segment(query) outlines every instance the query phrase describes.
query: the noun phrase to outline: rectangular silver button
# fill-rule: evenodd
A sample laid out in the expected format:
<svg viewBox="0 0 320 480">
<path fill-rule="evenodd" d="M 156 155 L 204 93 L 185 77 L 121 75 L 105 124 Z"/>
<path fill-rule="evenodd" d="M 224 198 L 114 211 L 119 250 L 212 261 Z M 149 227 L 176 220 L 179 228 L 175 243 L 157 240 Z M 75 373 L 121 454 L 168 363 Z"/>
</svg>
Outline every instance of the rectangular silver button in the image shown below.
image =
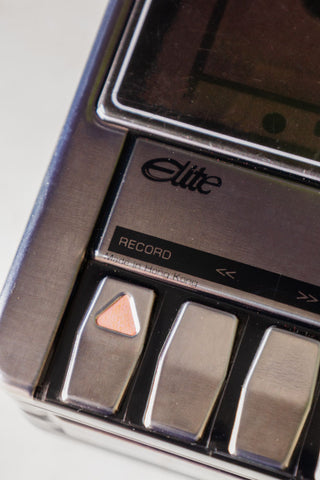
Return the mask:
<svg viewBox="0 0 320 480">
<path fill-rule="evenodd" d="M 105 414 L 110 414 L 117 410 L 128 383 L 137 363 L 144 345 L 150 315 L 154 299 L 154 292 L 149 289 L 106 277 L 100 284 L 92 304 L 77 333 L 61 396 L 63 402 Z"/>
<path fill-rule="evenodd" d="M 311 339 L 272 327 L 266 331 L 249 371 L 242 389 L 229 447 L 230 453 L 280 468 L 287 468 L 293 452 L 311 406 L 319 365 L 319 342 Z"/>
<path fill-rule="evenodd" d="M 190 440 L 196 440 L 201 437 L 226 375 L 237 326 L 237 317 L 199 304 L 187 302 L 181 308 L 175 320 L 170 333 L 165 343 L 159 358 L 144 418 L 144 423 L 147 428 L 167 433 Z"/>
</svg>

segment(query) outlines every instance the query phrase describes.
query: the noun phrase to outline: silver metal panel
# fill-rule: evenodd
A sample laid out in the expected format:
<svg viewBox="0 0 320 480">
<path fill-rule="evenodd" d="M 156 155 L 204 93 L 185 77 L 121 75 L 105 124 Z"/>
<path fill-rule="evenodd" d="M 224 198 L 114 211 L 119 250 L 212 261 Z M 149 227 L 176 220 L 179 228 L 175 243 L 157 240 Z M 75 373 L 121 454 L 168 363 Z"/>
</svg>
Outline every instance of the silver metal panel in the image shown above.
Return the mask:
<svg viewBox="0 0 320 480">
<path fill-rule="evenodd" d="M 97 38 L 51 164 L 43 183 L 26 231 L 0 299 L 0 361 L 1 379 L 9 389 L 17 390 L 22 394 L 30 395 L 34 389 L 58 327 L 82 260 L 121 149 L 126 133 L 125 129 L 98 126 L 94 114 L 94 103 L 107 69 L 113 55 L 113 48 L 121 33 L 119 22 L 123 24 L 131 4 L 131 0 L 120 2 L 110 1 L 103 23 L 103 28 Z"/>
<path fill-rule="evenodd" d="M 196 440 L 201 437 L 226 375 L 237 326 L 237 320 L 235 316 L 201 305 L 188 302 L 182 306 L 175 321 L 163 348 L 158 361 L 144 419 L 145 426 L 152 429 L 183 437 L 189 440 Z"/>
<path fill-rule="evenodd" d="M 144 140 L 138 140 L 123 182 L 119 196 L 96 254 L 96 258 L 107 262 L 119 264 L 125 268 L 136 269 L 148 275 L 156 276 L 195 288 L 199 288 L 208 291 L 215 286 L 201 279 L 195 279 L 189 276 L 176 276 L 164 267 L 156 267 L 135 259 L 133 262 L 109 251 L 109 246 L 116 227 L 120 226 L 243 263 L 320 286 L 320 265 L 318 261 L 318 240 L 320 236 L 320 223 L 313 221 L 320 216 L 319 190 L 252 170 L 224 163 L 215 157 L 210 158 Z M 222 183 L 220 188 L 213 187 L 209 194 L 204 194 L 174 185 L 169 181 L 152 181 L 143 175 L 141 169 L 145 161 L 158 158 L 171 158 L 183 164 L 188 163 L 205 169 L 208 175 L 221 177 Z M 246 294 L 243 298 L 252 304 L 258 302 L 258 298 Z M 263 299 L 262 303 L 275 307 L 271 300 Z M 232 290 L 232 282 L 226 289 Z M 314 314 L 312 320 L 319 318 Z"/>
<path fill-rule="evenodd" d="M 0 360 L 2 380 L 11 388 L 17 388 L 28 394 L 32 392 L 58 326 L 81 262 L 100 209 L 124 140 L 124 133 L 113 129 L 104 130 L 103 134 L 96 128 L 80 122 L 62 164 L 56 160 L 52 164 L 45 179 L 23 241 L 1 297 L 0 311 L 1 315 L 0 332 Z"/>
<path fill-rule="evenodd" d="M 154 299 L 154 294 L 152 290 L 110 278 L 106 278 L 100 284 L 92 304 L 77 333 L 61 396 L 61 400 L 66 403 L 87 408 L 92 411 L 107 414 L 115 412 L 119 405 L 128 383 L 138 361 L 144 345 L 152 307 Z M 125 336 L 97 326 L 96 317 L 104 308 L 117 298 L 121 294 L 130 295 L 134 302 L 140 327 L 139 332 L 134 337 Z"/>
<path fill-rule="evenodd" d="M 318 190 L 251 170 L 223 163 L 215 158 L 208 158 L 168 146 L 145 140 L 138 140 L 117 201 L 99 249 L 101 257 L 107 252 L 114 230 L 117 225 L 228 258 L 314 284 L 320 286 L 320 265 L 318 261 L 318 249 L 320 234 L 320 223 L 313 221 L 320 217 L 320 194 Z M 221 177 L 222 183 L 220 188 L 212 188 L 211 194 L 202 194 L 172 185 L 170 181 L 152 181 L 144 176 L 141 171 L 143 164 L 148 160 L 157 158 L 172 158 L 184 164 L 189 160 L 191 165 L 205 167 L 208 175 Z"/>
<path fill-rule="evenodd" d="M 293 452 L 311 406 L 319 366 L 320 346 L 319 342 L 288 332 L 271 327 L 265 334 L 251 366 L 242 390 L 229 447 L 230 453 L 281 468 L 286 468 L 289 464 Z"/>
</svg>

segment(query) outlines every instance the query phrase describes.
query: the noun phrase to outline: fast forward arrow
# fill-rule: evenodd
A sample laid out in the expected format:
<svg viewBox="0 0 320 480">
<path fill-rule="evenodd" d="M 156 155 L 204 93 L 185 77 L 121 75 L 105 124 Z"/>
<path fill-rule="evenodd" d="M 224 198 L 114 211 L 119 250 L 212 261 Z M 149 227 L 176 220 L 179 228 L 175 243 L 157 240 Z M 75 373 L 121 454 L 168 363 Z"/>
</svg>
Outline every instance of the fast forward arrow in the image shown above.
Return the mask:
<svg viewBox="0 0 320 480">
<path fill-rule="evenodd" d="M 304 292 L 300 291 L 298 291 L 298 294 L 301 295 L 297 297 L 296 296 L 297 300 L 303 300 L 307 302 L 305 303 L 315 303 L 319 301 L 317 298 L 310 294 L 305 294 Z"/>
</svg>

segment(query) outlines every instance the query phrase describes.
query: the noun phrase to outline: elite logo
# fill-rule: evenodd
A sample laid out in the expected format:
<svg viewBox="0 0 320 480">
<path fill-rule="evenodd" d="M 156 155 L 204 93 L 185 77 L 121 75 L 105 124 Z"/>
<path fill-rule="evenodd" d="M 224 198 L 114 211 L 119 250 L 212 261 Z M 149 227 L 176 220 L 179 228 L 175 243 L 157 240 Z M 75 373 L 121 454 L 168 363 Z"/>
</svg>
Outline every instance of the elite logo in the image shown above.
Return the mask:
<svg viewBox="0 0 320 480">
<path fill-rule="evenodd" d="M 212 187 L 221 187 L 222 181 L 220 177 L 216 176 L 211 176 L 206 173 L 205 167 L 199 167 L 196 165 L 191 165 L 190 161 L 183 163 L 171 158 L 155 158 L 144 163 L 141 169 L 144 176 L 150 180 L 157 182 L 170 182 L 173 186 L 177 186 L 181 188 L 207 195 L 212 191 Z"/>
</svg>

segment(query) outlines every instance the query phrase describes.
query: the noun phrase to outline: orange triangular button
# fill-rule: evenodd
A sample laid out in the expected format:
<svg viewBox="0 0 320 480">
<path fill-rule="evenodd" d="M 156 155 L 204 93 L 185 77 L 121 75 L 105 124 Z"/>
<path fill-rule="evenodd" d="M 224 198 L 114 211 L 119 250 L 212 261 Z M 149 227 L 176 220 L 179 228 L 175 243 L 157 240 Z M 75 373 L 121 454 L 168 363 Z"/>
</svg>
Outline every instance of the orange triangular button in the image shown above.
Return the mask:
<svg viewBox="0 0 320 480">
<path fill-rule="evenodd" d="M 139 331 L 139 323 L 133 298 L 127 294 L 120 295 L 100 313 L 96 317 L 96 322 L 98 326 L 124 335 L 129 336 L 135 336 Z"/>
</svg>

